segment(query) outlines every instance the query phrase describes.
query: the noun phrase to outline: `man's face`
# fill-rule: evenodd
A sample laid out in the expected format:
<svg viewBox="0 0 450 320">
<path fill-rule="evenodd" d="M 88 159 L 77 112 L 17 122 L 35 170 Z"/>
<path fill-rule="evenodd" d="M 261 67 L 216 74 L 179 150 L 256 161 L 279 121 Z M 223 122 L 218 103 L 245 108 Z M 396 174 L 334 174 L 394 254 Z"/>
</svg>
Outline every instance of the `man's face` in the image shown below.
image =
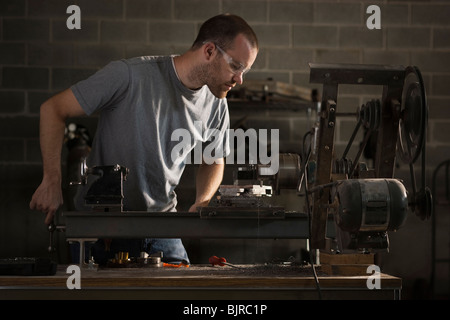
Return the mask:
<svg viewBox="0 0 450 320">
<path fill-rule="evenodd" d="M 237 84 L 242 84 L 244 75 L 250 68 L 253 64 L 256 58 L 258 52 L 256 48 L 252 48 L 247 39 L 242 35 L 238 35 L 233 42 L 231 48 L 226 51 L 216 45 L 215 48 L 215 57 L 207 67 L 206 70 L 207 76 L 205 80 L 211 92 L 218 98 L 225 98 L 229 90 L 230 90 Z"/>
</svg>

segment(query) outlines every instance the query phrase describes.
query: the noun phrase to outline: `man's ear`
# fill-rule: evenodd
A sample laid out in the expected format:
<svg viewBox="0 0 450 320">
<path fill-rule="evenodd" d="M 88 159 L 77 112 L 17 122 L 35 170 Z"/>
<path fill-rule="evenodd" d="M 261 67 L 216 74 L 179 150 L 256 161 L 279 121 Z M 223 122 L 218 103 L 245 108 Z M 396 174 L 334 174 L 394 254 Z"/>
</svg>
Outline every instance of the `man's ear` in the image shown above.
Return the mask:
<svg viewBox="0 0 450 320">
<path fill-rule="evenodd" d="M 215 46 L 212 42 L 208 42 L 204 44 L 203 50 L 203 54 L 206 60 L 208 60 L 208 61 L 212 59 L 214 55 L 215 51 Z"/>
</svg>

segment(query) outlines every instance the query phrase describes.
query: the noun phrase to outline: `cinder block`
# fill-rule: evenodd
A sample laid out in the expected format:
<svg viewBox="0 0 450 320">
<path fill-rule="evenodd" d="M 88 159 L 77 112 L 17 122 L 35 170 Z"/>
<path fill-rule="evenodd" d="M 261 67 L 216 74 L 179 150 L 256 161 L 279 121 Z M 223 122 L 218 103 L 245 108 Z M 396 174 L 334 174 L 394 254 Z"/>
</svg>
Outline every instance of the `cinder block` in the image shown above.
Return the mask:
<svg viewBox="0 0 450 320">
<path fill-rule="evenodd" d="M 0 161 L 14 162 L 19 161 L 24 161 L 24 156 L 25 152 L 24 143 L 23 139 L 0 139 Z"/>
<path fill-rule="evenodd" d="M 81 18 L 81 29 L 68 29 L 66 25 L 66 20 L 52 20 L 52 41 L 61 42 L 81 42 L 85 43 L 92 42 L 98 42 L 99 38 L 98 33 L 99 25 L 97 21 Z"/>
<path fill-rule="evenodd" d="M 24 41 L 48 41 L 49 37 L 49 21 L 45 19 L 25 19 L 5 18 L 3 21 L 3 40 Z"/>
<path fill-rule="evenodd" d="M 257 56 L 254 63 L 251 68 L 252 68 L 250 72 L 255 71 L 253 70 L 263 69 L 267 68 L 267 50 L 264 48 L 260 48 Z"/>
<path fill-rule="evenodd" d="M 429 28 L 422 28 L 400 27 L 388 27 L 387 30 L 387 47 L 390 48 L 430 48 L 431 32 Z"/>
<path fill-rule="evenodd" d="M 307 24 L 313 22 L 314 10 L 313 3 L 289 1 L 276 1 L 272 2 L 269 2 L 269 21 L 272 22 L 295 23 Z"/>
<path fill-rule="evenodd" d="M 412 4 L 411 9 L 411 24 L 414 25 L 450 25 L 450 18 L 449 20 L 450 12 L 450 5 L 443 3 L 438 4 Z"/>
<path fill-rule="evenodd" d="M 195 24 L 190 22 L 150 22 L 149 27 L 149 43 L 152 44 L 158 43 L 184 45 L 192 45 L 196 37 L 196 33 Z"/>
<path fill-rule="evenodd" d="M 124 1 L 120 0 L 94 0 L 96 1 L 88 0 L 78 0 L 77 3 L 80 8 L 82 17 L 91 18 L 89 17 L 122 18 L 124 15 L 124 4 L 123 6 Z"/>
<path fill-rule="evenodd" d="M 171 1 L 163 0 L 131 0 L 125 2 L 126 10 L 126 17 L 133 19 L 170 19 L 172 10 L 171 7 Z"/>
<path fill-rule="evenodd" d="M 90 44 L 84 45 L 80 44 L 75 47 L 77 65 L 86 66 L 92 66 L 101 67 L 112 61 L 117 60 L 124 58 L 125 54 L 125 50 L 123 46 L 118 44 Z"/>
<path fill-rule="evenodd" d="M 5 138 L 17 138 L 15 139 L 24 138 L 39 138 L 39 117 L 17 116 L 14 117 L 0 117 L 0 137 Z"/>
<path fill-rule="evenodd" d="M 295 72 L 293 73 L 292 82 L 295 86 L 296 85 L 313 89 L 320 89 L 323 87 L 319 84 L 316 84 L 310 83 L 310 77 L 309 68 L 307 71 L 299 72 Z"/>
<path fill-rule="evenodd" d="M 22 89 L 47 89 L 49 82 L 49 72 L 48 68 L 42 68 L 34 67 L 30 68 L 24 67 L 4 67 L 2 74 L 2 81 L 3 87 L 7 88 Z"/>
<path fill-rule="evenodd" d="M 449 49 L 450 47 L 450 29 L 448 28 L 433 28 L 433 47 L 439 49 Z"/>
<path fill-rule="evenodd" d="M 293 47 L 324 47 L 326 48 L 331 47 L 337 47 L 338 43 L 338 28 L 334 26 L 313 26 L 293 25 Z"/>
<path fill-rule="evenodd" d="M 274 69 L 280 69 L 300 71 L 301 70 L 309 70 L 309 62 L 313 61 L 313 50 L 297 49 L 268 49 L 269 61 L 269 68 Z"/>
<path fill-rule="evenodd" d="M 244 1 L 224 0 L 222 5 L 223 7 L 223 12 L 227 12 L 235 14 L 245 19 L 248 23 L 255 22 L 265 22 L 267 19 L 267 6 L 268 6 L 266 1 L 258 1 L 254 0 L 250 1 Z"/>
<path fill-rule="evenodd" d="M 450 52 L 438 51 L 411 51 L 411 64 L 418 66 L 422 72 L 450 72 Z"/>
<path fill-rule="evenodd" d="M 0 101 L 1 105 L 0 112 L 6 114 L 16 113 L 20 113 L 24 111 L 25 103 L 25 92 L 23 91 L 0 91 Z"/>
<path fill-rule="evenodd" d="M 378 48 L 382 47 L 383 43 L 383 30 L 370 30 L 364 26 L 356 26 L 352 27 L 340 27 L 339 47 L 353 47 L 374 48 Z"/>
<path fill-rule="evenodd" d="M 39 183 L 42 178 L 42 165 L 15 164 L 5 164 L 0 166 L 0 174 L 3 178 L 5 183 L 0 184 L 0 191 L 7 191 L 8 190 L 3 190 L 15 186 L 19 186 L 30 185 L 30 183 L 36 182 L 35 187 L 39 186 Z M 10 194 L 19 197 L 24 197 L 23 193 L 19 195 L 15 191 Z M 28 204 L 30 199 L 27 197 L 30 197 L 32 193 L 27 193 L 26 195 L 27 201 L 24 203 Z M 3 192 L 1 192 L 1 197 L 5 196 Z M 8 188 L 3 188 L 3 186 L 8 186 Z M 6 203 L 2 200 L 2 204 Z"/>
<path fill-rule="evenodd" d="M 361 25 L 363 21 L 365 22 L 366 16 L 362 14 L 361 3 L 349 3 L 319 2 L 315 4 L 314 11 L 314 22 L 317 23 L 331 24 L 354 25 Z"/>
<path fill-rule="evenodd" d="M 101 21 L 100 38 L 101 42 L 146 42 L 147 38 L 147 24 L 142 21 Z"/>
<path fill-rule="evenodd" d="M 74 1 L 68 0 L 43 0 L 39 1 L 27 1 L 27 12 L 29 17 L 58 17 L 62 18 L 66 16 L 67 17 L 69 16 L 66 12 L 68 6 L 75 4 Z"/>
<path fill-rule="evenodd" d="M 29 139 L 25 140 L 25 161 L 28 162 L 39 163 L 42 161 L 40 143 L 39 139 Z"/>
<path fill-rule="evenodd" d="M 334 50 L 330 49 L 316 49 L 315 52 L 315 62 L 322 63 L 360 63 L 360 59 L 361 51 L 358 49 L 338 49 Z"/>
<path fill-rule="evenodd" d="M 0 43 L 0 64 L 6 65 L 23 64 L 25 63 L 25 45 L 22 43 L 9 43 L 3 42 L 5 43 Z"/>
<path fill-rule="evenodd" d="M 259 44 L 261 47 L 280 46 L 284 46 L 286 47 L 290 46 L 290 31 L 288 25 L 278 25 L 272 24 L 274 25 L 254 25 L 253 28 L 258 38 Z"/>
<path fill-rule="evenodd" d="M 290 83 L 290 76 L 289 71 L 261 71 L 257 70 L 253 71 L 252 69 L 245 77 L 244 82 L 245 85 L 245 79 L 256 80 L 261 80 L 274 79 L 272 80 L 288 83 Z"/>
<path fill-rule="evenodd" d="M 357 121 L 356 117 L 353 119 L 347 117 L 347 118 L 338 119 L 338 124 L 336 128 L 335 135 L 335 140 L 347 145 L 357 125 Z M 352 145 L 352 147 L 356 147 L 356 150 L 359 150 L 359 144 L 363 141 L 364 137 L 364 131 L 362 127 L 357 131 L 356 136 Z"/>
<path fill-rule="evenodd" d="M 432 89 L 431 93 L 434 95 L 439 95 L 446 96 L 450 97 L 450 75 L 442 75 L 436 74 L 438 75 L 433 75 L 432 80 Z M 449 109 L 449 118 L 450 116 L 450 108 L 446 108 Z"/>
<path fill-rule="evenodd" d="M 340 113 L 345 113 L 354 115 L 353 119 L 357 119 L 357 109 L 362 106 L 359 97 L 352 97 L 348 96 L 338 95 L 337 108 L 337 112 Z M 353 116 L 349 116 L 350 120 Z"/>
<path fill-rule="evenodd" d="M 450 98 L 446 97 L 445 98 L 439 97 L 439 98 L 431 96 L 432 97 L 427 97 L 427 101 L 429 110 L 429 123 L 430 123 L 435 119 L 450 119 L 450 107 L 449 109 L 450 102 Z"/>
<path fill-rule="evenodd" d="M 408 24 L 409 16 L 409 5 L 405 0 L 405 3 L 397 4 L 383 4 L 373 3 L 380 7 L 381 15 L 381 27 L 383 30 L 386 26 L 397 25 L 404 25 Z M 366 12 L 367 7 L 371 4 L 369 1 L 368 3 L 363 5 L 363 12 Z M 369 16 L 367 13 L 365 16 L 365 21 Z"/>
<path fill-rule="evenodd" d="M 175 19 L 180 20 L 196 20 L 202 22 L 220 13 L 220 6 L 218 0 L 192 0 L 188 1 L 182 0 L 174 0 L 174 15 Z"/>
<path fill-rule="evenodd" d="M 269 118 L 263 117 L 262 118 L 258 117 L 249 117 L 246 123 L 247 128 L 251 128 L 257 130 L 257 134 L 259 129 L 267 129 L 268 139 L 270 139 L 270 129 L 279 129 L 279 137 L 280 141 L 289 141 L 290 139 L 291 127 L 290 120 L 282 117 L 278 117 L 274 119 L 273 117 Z"/>
<path fill-rule="evenodd" d="M 432 133 L 431 137 L 433 142 L 436 143 L 443 143 L 450 144 L 450 121 L 438 121 L 440 122 L 435 121 L 432 126 Z"/>
<path fill-rule="evenodd" d="M 400 50 L 396 49 L 396 50 L 391 49 L 391 50 L 368 49 L 366 49 L 362 50 L 362 63 L 367 64 L 393 65 L 409 65 L 410 57 L 409 50 Z"/>
<path fill-rule="evenodd" d="M 28 113 L 33 114 L 39 114 L 41 104 L 51 97 L 54 94 L 47 92 L 41 92 L 32 91 L 28 92 L 28 97 L 27 101 L 28 101 L 27 109 Z"/>
<path fill-rule="evenodd" d="M 291 140 L 293 141 L 297 141 L 299 146 L 302 146 L 303 142 L 303 138 L 306 133 L 310 131 L 313 126 L 314 122 L 315 119 L 309 118 L 307 116 L 305 111 L 301 112 L 301 111 L 294 115 L 292 121 L 292 125 Z"/>
<path fill-rule="evenodd" d="M 71 65 L 74 63 L 73 48 L 72 44 L 59 44 L 37 43 L 30 43 L 28 46 L 28 50 L 27 52 L 28 58 L 27 60 L 29 65 L 41 65 L 56 66 Z"/>
<path fill-rule="evenodd" d="M 6 17 L 9 16 L 24 16 L 25 14 L 26 0 L 4 0 L 0 2 L 0 16 Z"/>
<path fill-rule="evenodd" d="M 52 68 L 52 76 L 51 89 L 55 91 L 58 90 L 62 90 L 67 88 L 79 81 L 87 78 L 91 75 L 95 73 L 98 69 L 90 68 L 75 68 L 77 69 L 69 68 Z"/>
</svg>

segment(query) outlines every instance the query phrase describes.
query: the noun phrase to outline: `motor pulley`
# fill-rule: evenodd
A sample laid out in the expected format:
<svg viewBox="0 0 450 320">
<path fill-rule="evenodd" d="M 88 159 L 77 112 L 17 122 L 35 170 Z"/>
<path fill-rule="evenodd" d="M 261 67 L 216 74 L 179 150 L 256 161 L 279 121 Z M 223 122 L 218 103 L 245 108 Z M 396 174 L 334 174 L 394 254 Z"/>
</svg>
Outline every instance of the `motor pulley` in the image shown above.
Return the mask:
<svg viewBox="0 0 450 320">
<path fill-rule="evenodd" d="M 414 66 L 410 66 L 405 69 L 405 79 L 402 93 L 401 110 L 399 123 L 398 150 L 399 157 L 410 167 L 411 180 L 412 186 L 412 194 L 410 204 L 412 209 L 422 220 L 426 220 L 430 218 L 432 210 L 432 194 L 430 189 L 425 185 L 426 141 L 428 110 L 424 83 L 419 69 Z M 414 165 L 421 155 L 421 185 L 419 190 L 416 185 L 416 179 Z"/>
<path fill-rule="evenodd" d="M 415 163 L 424 148 L 425 144 L 426 132 L 428 113 L 428 108 L 426 100 L 426 94 L 422 76 L 418 68 L 414 66 L 410 66 L 405 69 L 405 79 L 402 94 L 401 109 L 401 113 L 399 125 L 399 157 L 406 163 Z"/>
</svg>

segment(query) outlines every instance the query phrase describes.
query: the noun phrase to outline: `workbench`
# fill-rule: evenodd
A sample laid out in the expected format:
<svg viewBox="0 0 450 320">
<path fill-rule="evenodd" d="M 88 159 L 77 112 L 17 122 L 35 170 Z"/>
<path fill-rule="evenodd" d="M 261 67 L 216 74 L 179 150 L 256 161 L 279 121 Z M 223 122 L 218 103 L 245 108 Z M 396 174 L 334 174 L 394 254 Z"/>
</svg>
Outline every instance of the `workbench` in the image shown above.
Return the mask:
<svg viewBox="0 0 450 320">
<path fill-rule="evenodd" d="M 236 265 L 240 268 L 226 266 L 194 265 L 178 268 L 163 267 L 157 268 L 104 268 L 90 269 L 86 267 L 81 267 L 80 289 L 68 289 L 67 281 L 73 272 L 67 272 L 67 265 L 58 265 L 56 274 L 49 276 L 0 276 L 0 300 L 15 299 L 49 299 L 68 300 L 117 299 L 126 300 L 131 299 L 182 300 L 261 300 L 338 299 L 380 299 L 387 300 L 400 299 L 402 284 L 402 280 L 397 277 L 380 273 L 381 289 L 368 289 L 367 284 L 368 275 L 342 276 L 325 274 L 318 265 L 316 273 L 320 287 L 319 295 L 311 265 L 301 265 L 263 264 L 261 265 Z"/>
</svg>

